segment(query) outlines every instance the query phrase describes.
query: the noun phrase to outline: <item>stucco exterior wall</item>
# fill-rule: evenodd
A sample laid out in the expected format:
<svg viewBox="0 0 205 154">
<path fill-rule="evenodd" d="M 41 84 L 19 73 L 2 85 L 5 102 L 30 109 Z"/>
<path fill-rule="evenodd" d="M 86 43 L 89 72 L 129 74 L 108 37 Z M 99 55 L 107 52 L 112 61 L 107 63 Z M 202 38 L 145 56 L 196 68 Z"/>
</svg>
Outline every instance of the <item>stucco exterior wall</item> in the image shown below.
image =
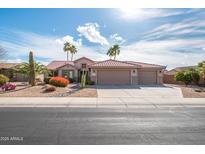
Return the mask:
<svg viewBox="0 0 205 154">
<path fill-rule="evenodd" d="M 93 62 L 87 59 L 81 58 L 83 59 L 80 59 L 75 62 L 75 66 L 77 69 L 81 69 L 82 64 L 86 64 L 88 67 L 88 65 L 93 63 Z"/>
</svg>

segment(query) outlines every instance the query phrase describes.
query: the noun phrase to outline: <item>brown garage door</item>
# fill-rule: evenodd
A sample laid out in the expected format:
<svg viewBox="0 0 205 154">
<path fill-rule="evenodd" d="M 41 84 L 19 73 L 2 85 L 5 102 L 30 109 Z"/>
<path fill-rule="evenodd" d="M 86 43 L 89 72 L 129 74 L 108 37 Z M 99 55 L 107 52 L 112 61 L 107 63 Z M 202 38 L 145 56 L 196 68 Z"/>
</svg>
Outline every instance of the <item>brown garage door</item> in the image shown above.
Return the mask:
<svg viewBox="0 0 205 154">
<path fill-rule="evenodd" d="M 139 74 L 139 83 L 142 84 L 156 84 L 157 82 L 157 75 L 156 71 L 140 71 Z"/>
<path fill-rule="evenodd" d="M 98 84 L 130 84 L 130 70 L 98 70 L 97 73 L 97 80 Z"/>
</svg>

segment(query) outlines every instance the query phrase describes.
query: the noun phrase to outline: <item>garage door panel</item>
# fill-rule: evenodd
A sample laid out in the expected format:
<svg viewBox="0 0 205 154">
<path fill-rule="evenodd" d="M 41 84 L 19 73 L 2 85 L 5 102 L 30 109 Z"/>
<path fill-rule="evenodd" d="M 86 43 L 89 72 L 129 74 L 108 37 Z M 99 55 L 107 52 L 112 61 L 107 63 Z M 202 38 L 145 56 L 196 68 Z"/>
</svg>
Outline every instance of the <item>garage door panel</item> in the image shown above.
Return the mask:
<svg viewBox="0 0 205 154">
<path fill-rule="evenodd" d="M 97 75 L 98 79 L 97 77 L 98 84 L 130 84 L 130 70 L 98 70 Z"/>
<path fill-rule="evenodd" d="M 139 83 L 142 84 L 156 84 L 157 82 L 157 72 L 155 71 L 140 71 L 139 76 Z"/>
</svg>

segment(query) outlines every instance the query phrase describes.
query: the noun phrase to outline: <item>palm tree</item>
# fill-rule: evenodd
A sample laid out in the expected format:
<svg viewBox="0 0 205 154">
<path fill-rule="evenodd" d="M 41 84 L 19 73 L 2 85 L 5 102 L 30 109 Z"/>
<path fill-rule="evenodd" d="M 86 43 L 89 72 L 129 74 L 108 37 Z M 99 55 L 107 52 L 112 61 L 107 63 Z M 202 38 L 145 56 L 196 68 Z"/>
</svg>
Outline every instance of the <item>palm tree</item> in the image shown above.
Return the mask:
<svg viewBox="0 0 205 154">
<path fill-rule="evenodd" d="M 70 52 L 72 56 L 71 57 L 71 62 L 73 60 L 73 56 L 76 52 L 77 54 L 77 50 L 75 46 L 68 42 L 67 41 L 64 45 L 63 51 L 64 50 L 66 53 L 67 51 L 67 62 L 68 60 L 69 52 Z"/>
<path fill-rule="evenodd" d="M 77 53 L 77 50 L 75 46 L 73 44 L 70 51 L 71 55 L 71 61 L 73 61 L 73 55 Z"/>
<path fill-rule="evenodd" d="M 107 55 L 111 56 L 110 57 L 110 58 L 114 57 L 115 60 L 116 58 L 116 56 L 120 54 L 120 48 L 118 44 L 116 44 L 114 45 L 108 49 Z"/>
</svg>

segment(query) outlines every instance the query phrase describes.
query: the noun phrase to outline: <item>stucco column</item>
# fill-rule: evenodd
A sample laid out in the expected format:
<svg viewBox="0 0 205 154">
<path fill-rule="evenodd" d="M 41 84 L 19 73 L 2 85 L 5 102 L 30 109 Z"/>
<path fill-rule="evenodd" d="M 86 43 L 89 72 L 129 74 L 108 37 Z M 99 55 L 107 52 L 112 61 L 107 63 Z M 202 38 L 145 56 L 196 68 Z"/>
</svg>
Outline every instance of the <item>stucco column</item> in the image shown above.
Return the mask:
<svg viewBox="0 0 205 154">
<path fill-rule="evenodd" d="M 62 70 L 58 70 L 58 76 L 62 76 Z"/>
<path fill-rule="evenodd" d="M 157 84 L 162 84 L 163 82 L 163 71 L 162 70 L 158 70 L 157 73 Z"/>
</svg>

